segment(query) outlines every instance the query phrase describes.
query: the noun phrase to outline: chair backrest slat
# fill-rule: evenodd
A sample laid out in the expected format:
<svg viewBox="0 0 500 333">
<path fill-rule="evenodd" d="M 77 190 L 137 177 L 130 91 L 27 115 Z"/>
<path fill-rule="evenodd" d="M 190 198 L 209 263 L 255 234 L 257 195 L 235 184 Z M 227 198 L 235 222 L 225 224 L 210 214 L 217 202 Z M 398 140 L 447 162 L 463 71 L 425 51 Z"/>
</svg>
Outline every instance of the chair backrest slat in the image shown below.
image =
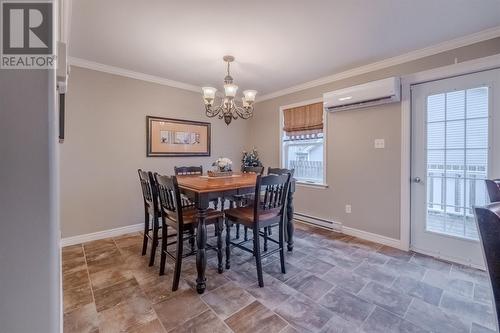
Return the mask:
<svg viewBox="0 0 500 333">
<path fill-rule="evenodd" d="M 269 167 L 268 170 L 268 175 L 285 175 L 290 174 L 290 178 L 292 178 L 294 174 L 294 169 L 279 168 L 275 168 Z M 279 203 L 283 200 L 285 200 L 284 195 L 286 196 L 289 193 L 285 193 L 281 188 L 277 190 L 278 196 L 276 199 L 275 205 L 279 205 Z"/>
<path fill-rule="evenodd" d="M 175 175 L 202 175 L 203 173 L 203 167 L 201 166 L 183 166 L 177 167 L 178 166 L 174 167 L 174 171 Z"/>
<path fill-rule="evenodd" d="M 154 173 L 154 178 L 156 182 L 159 194 L 160 203 L 160 207 L 165 217 L 173 221 L 176 221 L 179 226 L 183 226 L 183 216 L 180 191 L 177 180 L 176 176 L 164 176 Z"/>
<path fill-rule="evenodd" d="M 256 181 L 254 207 L 254 216 L 256 220 L 259 215 L 259 211 L 273 210 L 277 210 L 277 216 L 282 217 L 286 203 L 291 174 L 287 173 L 282 175 L 270 175 L 264 176 L 258 175 Z"/>
<path fill-rule="evenodd" d="M 156 211 L 158 203 L 156 184 L 152 173 L 139 169 L 138 172 L 142 191 L 144 202 L 144 204 L 152 208 Z"/>
</svg>

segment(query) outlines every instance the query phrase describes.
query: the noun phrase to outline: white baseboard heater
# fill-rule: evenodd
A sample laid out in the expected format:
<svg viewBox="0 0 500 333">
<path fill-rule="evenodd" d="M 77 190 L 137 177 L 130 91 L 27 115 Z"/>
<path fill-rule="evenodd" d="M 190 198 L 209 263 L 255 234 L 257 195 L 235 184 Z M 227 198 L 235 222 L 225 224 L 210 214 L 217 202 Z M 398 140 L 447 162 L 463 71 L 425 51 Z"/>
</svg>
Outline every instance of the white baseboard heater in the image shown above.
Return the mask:
<svg viewBox="0 0 500 333">
<path fill-rule="evenodd" d="M 342 226 L 340 223 L 333 221 L 308 215 L 303 213 L 295 212 L 294 215 L 294 219 L 311 224 L 319 226 L 330 229 L 334 231 L 341 232 L 342 230 Z"/>
</svg>

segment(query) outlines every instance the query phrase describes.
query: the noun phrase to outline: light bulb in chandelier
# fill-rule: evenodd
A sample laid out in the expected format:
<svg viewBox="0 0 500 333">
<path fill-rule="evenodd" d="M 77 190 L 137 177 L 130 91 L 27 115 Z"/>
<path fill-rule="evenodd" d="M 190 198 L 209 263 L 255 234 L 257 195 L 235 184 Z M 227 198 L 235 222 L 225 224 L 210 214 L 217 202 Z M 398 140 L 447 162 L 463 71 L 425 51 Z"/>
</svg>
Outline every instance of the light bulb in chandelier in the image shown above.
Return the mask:
<svg viewBox="0 0 500 333">
<path fill-rule="evenodd" d="M 234 84 L 225 84 L 224 87 L 226 97 L 234 98 L 236 95 L 238 88 L 238 86 Z"/>
<path fill-rule="evenodd" d="M 203 98 L 206 105 L 212 105 L 215 99 L 215 95 L 217 91 L 217 89 L 212 87 L 202 87 L 203 94 Z"/>
</svg>

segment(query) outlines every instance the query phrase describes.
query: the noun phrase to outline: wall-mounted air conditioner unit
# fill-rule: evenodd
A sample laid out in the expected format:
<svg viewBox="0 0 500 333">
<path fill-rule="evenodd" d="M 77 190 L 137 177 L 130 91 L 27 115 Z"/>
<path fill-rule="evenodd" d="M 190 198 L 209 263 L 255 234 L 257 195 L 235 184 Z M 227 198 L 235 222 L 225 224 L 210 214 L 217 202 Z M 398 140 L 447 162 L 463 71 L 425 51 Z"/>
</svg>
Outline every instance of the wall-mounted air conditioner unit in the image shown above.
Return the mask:
<svg viewBox="0 0 500 333">
<path fill-rule="evenodd" d="M 325 110 L 332 112 L 348 110 L 388 103 L 396 102 L 400 101 L 400 77 L 393 77 L 371 82 L 343 89 L 330 92 L 323 95 L 324 105 Z"/>
</svg>

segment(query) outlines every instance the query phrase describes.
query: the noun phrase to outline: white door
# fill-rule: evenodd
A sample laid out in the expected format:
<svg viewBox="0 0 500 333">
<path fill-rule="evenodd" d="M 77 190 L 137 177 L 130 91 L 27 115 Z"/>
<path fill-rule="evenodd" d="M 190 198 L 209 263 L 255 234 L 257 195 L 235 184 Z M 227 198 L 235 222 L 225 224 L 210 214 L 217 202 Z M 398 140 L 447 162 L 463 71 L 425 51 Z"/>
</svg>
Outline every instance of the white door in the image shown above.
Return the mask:
<svg viewBox="0 0 500 333">
<path fill-rule="evenodd" d="M 488 201 L 484 178 L 500 178 L 500 87 L 500 70 L 496 69 L 412 86 L 412 154 L 411 219 L 411 246 L 413 250 L 449 260 L 478 267 L 484 267 L 477 230 L 474 219 L 472 206 L 485 205 Z"/>
</svg>

